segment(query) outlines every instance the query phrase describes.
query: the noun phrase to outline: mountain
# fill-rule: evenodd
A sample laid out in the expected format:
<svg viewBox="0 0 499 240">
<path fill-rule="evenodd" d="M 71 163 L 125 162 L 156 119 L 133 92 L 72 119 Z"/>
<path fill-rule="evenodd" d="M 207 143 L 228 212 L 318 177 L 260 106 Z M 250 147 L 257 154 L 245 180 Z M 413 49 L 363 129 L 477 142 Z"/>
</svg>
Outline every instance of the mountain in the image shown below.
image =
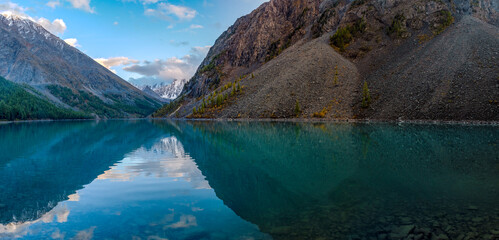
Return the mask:
<svg viewBox="0 0 499 240">
<path fill-rule="evenodd" d="M 499 38 L 499 4 L 492 0 L 455 0 L 451 1 L 405 0 L 272 0 L 263 4 L 251 13 L 242 17 L 218 38 L 195 75 L 187 84 L 178 100 L 160 109 L 154 116 L 170 116 L 200 118 L 299 118 L 409 120 L 499 120 Z"/>
<path fill-rule="evenodd" d="M 35 91 L 26 86 L 24 87 L 0 77 L 0 120 L 20 120 L 43 119 L 82 119 L 89 118 L 91 116 L 71 110 L 58 107 L 46 99 L 41 96 L 37 96 Z"/>
<path fill-rule="evenodd" d="M 178 80 L 180 79 L 175 79 L 172 83 L 168 84 L 164 82 L 151 85 L 136 85 L 137 88 L 152 95 L 157 95 L 164 99 L 168 101 L 175 100 L 181 93 L 187 81 L 186 79 Z M 152 90 L 155 94 L 154 94 L 150 91 Z"/>
<path fill-rule="evenodd" d="M 54 103 L 69 109 L 78 110 L 95 116 L 107 118 L 113 117 L 141 117 L 146 116 L 162 105 L 158 101 L 148 96 L 108 70 L 83 53 L 47 31 L 39 25 L 28 19 L 11 15 L 5 16 L 0 14 L 0 75 L 13 82 L 30 86 Z"/>
</svg>

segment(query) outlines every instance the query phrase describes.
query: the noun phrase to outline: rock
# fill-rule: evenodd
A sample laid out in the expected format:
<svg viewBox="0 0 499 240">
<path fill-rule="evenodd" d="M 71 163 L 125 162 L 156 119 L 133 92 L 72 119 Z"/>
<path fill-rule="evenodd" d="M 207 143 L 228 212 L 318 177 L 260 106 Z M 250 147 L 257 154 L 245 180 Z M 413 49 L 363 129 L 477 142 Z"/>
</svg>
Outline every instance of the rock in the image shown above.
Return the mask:
<svg viewBox="0 0 499 240">
<path fill-rule="evenodd" d="M 443 234 L 439 234 L 441 235 L 433 235 L 431 239 L 434 240 L 447 240 L 449 239 L 447 235 Z"/>
<path fill-rule="evenodd" d="M 5 208 L 7 206 L 4 204 L 0 203 L 0 209 Z"/>
<path fill-rule="evenodd" d="M 491 236 L 493 235 L 487 234 L 483 236 L 482 235 L 483 239 L 487 240 L 491 240 L 495 237 Z"/>
<path fill-rule="evenodd" d="M 404 225 L 393 229 L 391 234 L 390 235 L 391 238 L 403 238 L 407 236 L 415 229 L 415 225 Z"/>
<path fill-rule="evenodd" d="M 468 206 L 468 210 L 478 210 L 478 207 L 473 205 L 469 205 L 471 206 Z"/>
<path fill-rule="evenodd" d="M 420 229 L 415 229 L 414 232 L 416 234 L 422 234 L 426 236 L 430 234 L 431 230 L 428 228 L 418 228 Z"/>
<path fill-rule="evenodd" d="M 471 221 L 478 223 L 478 222 L 482 222 L 483 220 L 483 218 L 481 217 L 476 217 L 471 219 L 473 220 Z"/>
<path fill-rule="evenodd" d="M 377 237 L 378 240 L 383 240 L 387 239 L 388 235 L 386 234 L 379 234 Z"/>
<path fill-rule="evenodd" d="M 424 234 L 420 233 L 414 236 L 414 240 L 420 240 L 424 238 Z"/>
<path fill-rule="evenodd" d="M 412 223 L 412 219 L 409 217 L 402 217 L 401 220 L 402 223 L 405 224 L 411 224 Z"/>
<path fill-rule="evenodd" d="M 494 235 L 499 235 L 499 229 L 494 229 L 496 230 L 490 230 L 490 232 Z"/>
</svg>

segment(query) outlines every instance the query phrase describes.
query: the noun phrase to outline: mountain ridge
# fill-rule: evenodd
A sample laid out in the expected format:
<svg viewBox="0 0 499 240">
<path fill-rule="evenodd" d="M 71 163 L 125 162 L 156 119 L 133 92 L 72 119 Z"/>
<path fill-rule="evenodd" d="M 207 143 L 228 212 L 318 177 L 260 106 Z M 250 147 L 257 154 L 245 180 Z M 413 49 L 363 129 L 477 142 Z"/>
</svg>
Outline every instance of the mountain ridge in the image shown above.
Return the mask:
<svg viewBox="0 0 499 240">
<path fill-rule="evenodd" d="M 41 26 L 27 19 L 21 17 L 0 15 L 0 44 L 4 47 L 0 48 L 0 75 L 11 81 L 22 84 L 27 84 L 34 88 L 56 104 L 71 109 L 94 114 L 94 116 L 107 118 L 112 117 L 132 117 L 147 116 L 160 106 L 159 101 L 152 99 L 133 86 L 93 60 L 77 49 L 69 45 L 59 38 L 50 33 Z"/>
<path fill-rule="evenodd" d="M 333 0 L 273 0 L 263 4 L 251 13 L 241 18 L 219 37 L 195 75 L 185 87 L 180 99 L 157 112 L 155 116 L 202 118 L 297 118 L 407 120 L 499 120 L 499 83 L 494 76 L 499 74 L 499 43 L 498 34 L 499 4 L 489 0 L 483 0 L 472 3 L 462 0 L 447 2 L 440 1 L 374 0 L 337 1 Z M 242 86 L 242 91 L 234 94 L 226 87 L 237 83 Z M 463 51 L 470 54 L 464 55 L 449 51 L 449 46 L 455 51 Z"/>
</svg>

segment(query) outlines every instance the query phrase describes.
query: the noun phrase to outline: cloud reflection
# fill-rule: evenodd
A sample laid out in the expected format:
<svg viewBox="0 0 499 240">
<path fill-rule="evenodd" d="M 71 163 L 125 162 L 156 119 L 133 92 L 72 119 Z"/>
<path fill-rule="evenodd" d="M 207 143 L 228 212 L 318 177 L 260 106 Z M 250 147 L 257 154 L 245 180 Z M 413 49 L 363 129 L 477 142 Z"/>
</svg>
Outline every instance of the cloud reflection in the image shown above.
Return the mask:
<svg viewBox="0 0 499 240">
<path fill-rule="evenodd" d="M 36 220 L 32 221 L 22 222 L 12 222 L 6 225 L 0 224 L 0 238 L 20 238 L 30 233 L 29 227 L 35 224 L 40 222 L 45 223 L 50 223 L 54 222 L 54 218 L 58 223 L 63 223 L 67 222 L 70 211 L 65 204 L 59 204 L 54 208 L 45 214 L 40 218 Z M 59 237 L 64 235 L 59 232 L 52 237 L 55 239 L 61 238 Z"/>
<path fill-rule="evenodd" d="M 172 136 L 161 140 L 150 148 L 142 147 L 127 155 L 121 162 L 99 176 L 98 179 L 102 180 L 106 179 L 116 181 L 131 181 L 135 178 L 141 176 L 162 178 L 166 177 L 175 179 L 179 178 L 191 183 L 195 189 L 209 189 L 211 188 L 194 161 L 185 151 L 183 145 L 177 138 Z"/>
<path fill-rule="evenodd" d="M 168 228 L 174 229 L 185 228 L 197 226 L 197 220 L 195 216 L 191 215 L 181 215 L 179 221 L 171 224 L 164 227 L 164 229 L 170 229 Z"/>
</svg>

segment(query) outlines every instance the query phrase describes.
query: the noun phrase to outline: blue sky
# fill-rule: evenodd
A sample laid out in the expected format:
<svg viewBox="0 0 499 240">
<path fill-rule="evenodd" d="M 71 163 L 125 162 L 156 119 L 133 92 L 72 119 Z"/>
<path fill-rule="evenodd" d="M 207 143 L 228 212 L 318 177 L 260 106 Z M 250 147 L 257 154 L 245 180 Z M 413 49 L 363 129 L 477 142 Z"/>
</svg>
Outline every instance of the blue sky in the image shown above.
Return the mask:
<svg viewBox="0 0 499 240">
<path fill-rule="evenodd" d="M 266 0 L 112 0 L 0 0 L 0 12 L 10 12 L 14 14 L 28 17 L 38 22 L 47 29 L 61 38 L 74 45 L 83 52 L 109 68 L 123 78 L 137 84 L 150 83 L 162 81 L 170 82 L 175 78 L 187 78 L 191 76 L 210 47 L 222 32 L 235 22 L 237 18 L 249 13 Z"/>
</svg>

